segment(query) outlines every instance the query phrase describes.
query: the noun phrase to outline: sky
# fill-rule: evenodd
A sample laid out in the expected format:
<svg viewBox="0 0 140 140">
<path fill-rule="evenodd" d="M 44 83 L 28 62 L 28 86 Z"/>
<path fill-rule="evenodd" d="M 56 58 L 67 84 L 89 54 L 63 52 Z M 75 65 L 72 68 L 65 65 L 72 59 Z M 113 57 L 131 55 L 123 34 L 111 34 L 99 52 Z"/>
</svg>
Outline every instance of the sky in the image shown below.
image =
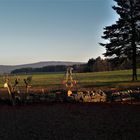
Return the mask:
<svg viewBox="0 0 140 140">
<path fill-rule="evenodd" d="M 115 12 L 111 7 L 115 4 L 113 0 L 0 0 L 0 65 L 11 65 L 31 63 L 43 61 L 64 61 L 87 62 L 91 58 L 96 58 L 101 55 L 106 51 L 103 47 L 98 44 L 104 41 L 101 37 L 103 34 L 103 28 L 114 23 L 119 18 Z"/>
</svg>

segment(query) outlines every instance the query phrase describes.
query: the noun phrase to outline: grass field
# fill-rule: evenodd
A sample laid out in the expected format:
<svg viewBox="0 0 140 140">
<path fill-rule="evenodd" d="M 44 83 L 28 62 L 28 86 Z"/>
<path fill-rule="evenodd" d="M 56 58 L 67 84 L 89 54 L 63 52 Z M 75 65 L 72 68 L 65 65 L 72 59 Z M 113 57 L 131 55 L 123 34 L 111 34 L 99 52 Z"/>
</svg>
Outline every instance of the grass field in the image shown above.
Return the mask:
<svg viewBox="0 0 140 140">
<path fill-rule="evenodd" d="M 119 88 L 124 87 L 122 88 L 136 87 L 140 86 L 140 69 L 136 72 L 138 72 L 138 81 L 134 82 L 131 81 L 132 77 L 132 71 L 130 70 L 112 71 L 106 72 L 102 72 L 84 73 L 74 73 L 73 75 L 73 79 L 76 79 L 78 82 L 78 87 L 91 88 Z M 23 79 L 29 77 L 27 76 L 32 76 L 32 86 L 35 87 L 39 87 L 37 88 L 44 87 L 42 88 L 46 87 L 46 88 L 51 86 L 52 87 L 58 87 L 62 86 L 62 82 L 65 77 L 65 73 L 46 73 L 42 74 L 18 75 L 20 79 L 20 86 L 24 86 L 24 84 Z M 3 76 L 0 77 L 1 79 L 0 86 L 2 89 L 3 85 Z M 13 80 L 18 76 L 10 76 L 10 78 L 13 84 Z"/>
</svg>

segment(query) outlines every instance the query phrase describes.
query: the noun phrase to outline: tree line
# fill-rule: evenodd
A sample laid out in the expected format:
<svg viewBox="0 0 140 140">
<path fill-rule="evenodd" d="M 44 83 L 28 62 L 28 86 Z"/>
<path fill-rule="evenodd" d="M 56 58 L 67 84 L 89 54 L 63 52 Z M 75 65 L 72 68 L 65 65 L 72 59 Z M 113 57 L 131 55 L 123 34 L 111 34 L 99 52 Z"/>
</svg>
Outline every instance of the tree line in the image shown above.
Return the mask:
<svg viewBox="0 0 140 140">
<path fill-rule="evenodd" d="M 114 61 L 114 57 L 113 59 L 111 58 L 107 58 L 103 59 L 100 57 L 95 58 L 97 59 L 91 58 L 89 59 L 87 63 L 83 64 L 77 64 L 72 66 L 75 72 L 81 73 L 84 72 L 95 72 L 106 71 L 119 70 L 132 69 L 132 61 L 129 59 L 121 58 Z M 52 72 L 65 72 L 67 68 L 67 66 L 65 65 L 58 65 L 54 66 L 47 66 L 39 68 L 26 68 L 16 69 L 11 72 L 12 74 L 27 73 L 35 73 Z M 140 61 L 138 61 L 137 66 L 139 69 L 140 67 Z M 140 60 L 140 55 L 136 58 Z"/>
<path fill-rule="evenodd" d="M 47 66 L 39 68 L 33 68 L 29 67 L 25 68 L 16 69 L 12 71 L 11 70 L 11 74 L 21 74 L 32 73 L 36 73 L 51 72 L 61 72 L 66 71 L 66 66 L 64 65 L 59 65 L 55 66 Z"/>
<path fill-rule="evenodd" d="M 75 65 L 74 68 L 76 71 L 77 72 L 93 72 L 108 71 L 119 70 L 123 70 L 132 69 L 133 65 L 132 66 L 132 61 L 129 59 L 123 58 L 123 57 L 119 59 L 114 60 L 114 58 L 112 59 L 113 58 L 108 58 L 102 59 L 101 57 L 97 57 L 96 59 L 93 58 L 89 59 L 87 63 L 82 65 Z M 138 62 L 137 64 L 137 68 L 140 68 L 140 61 L 136 61 Z M 140 55 L 138 55 L 137 60 L 140 60 Z"/>
</svg>

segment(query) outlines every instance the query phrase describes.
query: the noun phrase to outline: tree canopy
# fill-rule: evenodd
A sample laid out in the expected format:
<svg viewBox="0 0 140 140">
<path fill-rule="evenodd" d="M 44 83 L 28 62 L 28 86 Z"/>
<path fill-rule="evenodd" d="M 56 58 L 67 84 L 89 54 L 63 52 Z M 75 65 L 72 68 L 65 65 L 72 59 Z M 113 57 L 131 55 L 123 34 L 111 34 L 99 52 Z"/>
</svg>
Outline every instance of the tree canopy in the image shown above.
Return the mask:
<svg viewBox="0 0 140 140">
<path fill-rule="evenodd" d="M 115 24 L 109 26 L 105 26 L 102 38 L 109 41 L 106 43 L 99 43 L 106 48 L 106 52 L 103 54 L 107 57 L 111 57 L 115 59 L 114 60 L 122 59 L 123 58 L 125 60 L 131 60 L 132 62 L 132 70 L 133 68 L 132 80 L 137 80 L 137 74 L 136 70 L 137 68 L 136 61 L 137 55 L 140 50 L 139 44 L 140 42 L 140 4 L 139 0 L 113 0 L 118 4 L 112 7 L 116 12 L 119 16 L 118 22 L 117 20 Z"/>
</svg>

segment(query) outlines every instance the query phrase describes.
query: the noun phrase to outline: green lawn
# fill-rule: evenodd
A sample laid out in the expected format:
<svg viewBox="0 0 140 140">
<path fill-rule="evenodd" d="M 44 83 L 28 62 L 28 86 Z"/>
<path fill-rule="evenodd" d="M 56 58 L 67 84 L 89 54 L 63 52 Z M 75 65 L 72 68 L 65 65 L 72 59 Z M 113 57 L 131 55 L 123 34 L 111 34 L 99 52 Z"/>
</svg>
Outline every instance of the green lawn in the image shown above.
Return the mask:
<svg viewBox="0 0 140 140">
<path fill-rule="evenodd" d="M 84 73 L 76 75 L 79 77 L 80 81 L 81 84 L 88 87 L 89 86 L 102 87 L 100 86 L 109 87 L 118 87 L 135 86 L 140 86 L 140 70 L 138 70 L 138 80 L 137 82 L 133 82 L 131 81 L 132 79 L 132 71 L 130 70 L 120 70 L 122 71 L 118 71 L 102 72 L 90 73 L 82 74 Z"/>
<path fill-rule="evenodd" d="M 140 68 L 138 71 L 138 80 L 137 82 L 133 82 L 131 81 L 132 77 L 132 71 L 130 70 L 115 71 L 105 72 L 101 72 L 85 73 L 81 73 L 73 74 L 73 78 L 77 80 L 80 87 L 117 87 L 125 87 L 136 86 L 140 86 Z M 65 74 L 63 73 L 53 74 L 55 73 L 45 73 L 47 74 L 42 74 L 24 75 L 18 75 L 20 78 L 20 86 L 24 86 L 24 84 L 23 79 L 29 76 L 32 76 L 32 85 L 35 87 L 45 87 L 52 86 L 56 87 L 57 86 L 62 85 L 62 82 L 65 76 Z M 3 87 L 3 78 L 1 75 L 0 79 L 1 77 L 0 87 Z M 13 80 L 18 76 L 11 76 L 11 80 L 13 84 Z"/>
</svg>

